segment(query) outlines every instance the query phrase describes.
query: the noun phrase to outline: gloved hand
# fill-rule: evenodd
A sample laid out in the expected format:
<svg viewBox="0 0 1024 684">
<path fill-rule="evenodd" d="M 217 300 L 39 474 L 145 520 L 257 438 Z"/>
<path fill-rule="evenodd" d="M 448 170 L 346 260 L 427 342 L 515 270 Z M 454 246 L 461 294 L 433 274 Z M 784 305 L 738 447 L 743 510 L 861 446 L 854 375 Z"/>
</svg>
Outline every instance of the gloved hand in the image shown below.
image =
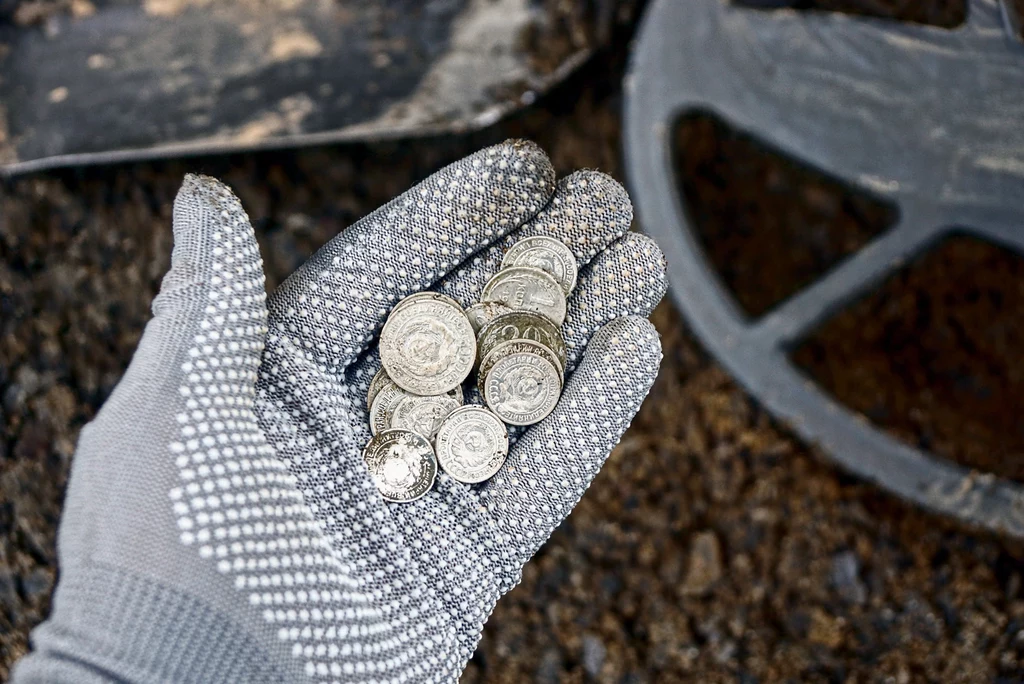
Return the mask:
<svg viewBox="0 0 1024 684">
<path fill-rule="evenodd" d="M 600 172 L 577 172 L 555 185 L 551 163 L 534 144 L 511 140 L 452 164 L 337 236 L 265 301 L 261 259 L 249 220 L 230 190 L 211 178 L 188 175 L 175 203 L 173 260 L 130 368 L 95 420 L 83 429 L 73 465 L 58 542 L 61 573 L 50 618 L 34 632 L 34 652 L 17 665 L 16 682 L 445 682 L 457 680 L 479 640 L 483 624 L 499 597 L 519 581 L 522 567 L 575 505 L 630 422 L 656 376 L 660 359 L 659 337 L 645 318 L 665 292 L 663 257 L 651 240 L 628 231 L 632 211 L 624 189 Z M 390 307 L 414 291 L 434 287 L 467 305 L 476 300 L 510 243 L 532 233 L 551 235 L 571 246 L 582 268 L 565 325 L 570 375 L 557 411 L 520 435 L 501 471 L 487 483 L 468 487 L 440 474 L 432 492 L 412 504 L 388 504 L 380 497 L 360 457 L 369 435 L 364 401 L 369 380 L 379 364 L 371 347 Z"/>
</svg>

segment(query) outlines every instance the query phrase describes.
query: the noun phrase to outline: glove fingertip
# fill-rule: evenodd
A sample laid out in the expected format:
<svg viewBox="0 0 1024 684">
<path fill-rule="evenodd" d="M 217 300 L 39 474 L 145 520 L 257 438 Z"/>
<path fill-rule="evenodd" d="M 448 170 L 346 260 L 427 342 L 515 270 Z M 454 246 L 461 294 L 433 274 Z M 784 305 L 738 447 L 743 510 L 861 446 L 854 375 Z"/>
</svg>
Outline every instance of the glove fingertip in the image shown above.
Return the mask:
<svg viewBox="0 0 1024 684">
<path fill-rule="evenodd" d="M 164 277 L 160 293 L 154 304 L 154 313 L 158 314 L 182 307 L 183 299 L 194 300 L 199 291 L 220 293 L 231 308 L 250 308 L 259 309 L 263 307 L 263 271 L 259 248 L 250 221 L 240 202 L 228 186 L 210 176 L 187 174 L 174 201 L 172 224 L 174 241 L 170 269 Z"/>
<path fill-rule="evenodd" d="M 524 227 L 522 235 L 547 235 L 561 240 L 573 251 L 580 266 L 587 264 L 612 242 L 621 237 L 629 230 L 633 216 L 633 208 L 628 193 L 622 185 L 609 175 L 596 170 L 585 169 L 576 171 L 560 180 L 552 201 L 536 218 Z"/>
<path fill-rule="evenodd" d="M 584 361 L 577 373 L 610 383 L 625 390 L 628 394 L 640 396 L 640 400 L 645 396 L 657 376 L 662 358 L 662 348 L 659 332 L 649 320 L 640 316 L 625 316 L 611 321 L 600 329 L 592 339 L 584 356 Z"/>
<path fill-rule="evenodd" d="M 553 164 L 545 151 L 536 143 L 527 139 L 508 139 L 500 146 L 509 148 L 516 159 L 514 166 L 515 170 L 524 170 L 528 178 L 536 178 L 536 184 L 539 191 L 549 195 L 555 183 L 556 174 Z"/>
<path fill-rule="evenodd" d="M 173 212 L 173 228 L 176 241 L 181 237 L 186 236 L 202 225 L 202 218 L 226 217 L 243 217 L 249 221 L 239 200 L 227 185 L 215 178 L 201 174 L 187 173 L 175 198 Z"/>
<path fill-rule="evenodd" d="M 583 191 L 593 200 L 596 205 L 607 207 L 610 213 L 616 217 L 618 221 L 628 226 L 633 216 L 633 206 L 628 193 L 624 186 L 607 173 L 594 169 L 580 169 L 567 176 L 565 181 L 569 189 Z"/>
</svg>

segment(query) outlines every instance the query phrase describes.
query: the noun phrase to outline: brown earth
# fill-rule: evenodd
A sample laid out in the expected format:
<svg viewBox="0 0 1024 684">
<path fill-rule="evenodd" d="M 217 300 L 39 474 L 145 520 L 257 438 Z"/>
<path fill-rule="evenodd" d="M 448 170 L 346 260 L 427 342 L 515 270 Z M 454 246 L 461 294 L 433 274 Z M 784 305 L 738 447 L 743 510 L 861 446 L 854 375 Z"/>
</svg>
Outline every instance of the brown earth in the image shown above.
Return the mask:
<svg viewBox="0 0 1024 684">
<path fill-rule="evenodd" d="M 850 192 L 842 183 L 796 163 L 780 164 L 778 155 L 759 142 L 726 126 L 721 120 L 704 115 L 684 118 L 677 127 L 675 141 L 677 174 L 681 190 L 708 257 L 745 313 L 754 319 L 813 282 L 847 256 L 854 253 L 896 221 L 897 210 L 865 194 Z"/>
<path fill-rule="evenodd" d="M 1024 481 L 1024 426 L 1019 409 L 1024 403 L 1024 365 L 1020 364 L 1024 341 L 1024 257 L 968 236 L 951 238 L 916 259 L 870 295 L 824 325 L 796 350 L 794 360 L 843 402 L 907 442 L 973 468 Z"/>
<path fill-rule="evenodd" d="M 794 350 L 793 361 L 844 403 L 906 442 L 974 468 L 1024 481 L 1024 426 L 1018 411 L 1024 403 L 1024 376 L 1020 362 L 1024 330 L 1024 258 L 1003 248 L 962 236 L 934 247 L 897 273 L 867 297 L 832 318 Z M 676 133 L 677 167 L 682 191 L 709 258 L 743 310 L 754 319 L 806 286 L 896 222 L 896 209 L 795 162 L 780 163 L 780 157 L 764 145 L 705 115 L 683 120 Z"/>
<path fill-rule="evenodd" d="M 498 604 L 464 682 L 1024 682 L 1024 603 L 1019 546 L 968 531 L 905 505 L 833 469 L 778 427 L 700 348 L 667 302 L 654 316 L 667 352 L 659 381 L 627 436 L 576 511 L 526 569 L 522 584 Z M 45 616 L 55 572 L 54 532 L 76 435 L 115 385 L 136 344 L 170 254 L 170 204 L 185 171 L 219 175 L 237 191 L 257 227 L 271 288 L 330 236 L 449 160 L 508 136 L 531 137 L 548 149 L 560 173 L 579 167 L 599 168 L 619 177 L 621 55 L 600 60 L 529 112 L 475 136 L 73 170 L 0 184 L 0 554 L 0 675 L 26 648 L 26 631 Z M 776 159 L 774 173 L 793 189 L 784 196 L 821 224 L 854 224 L 859 241 L 873 230 L 857 198 L 826 183 L 812 191 L 792 179 L 793 165 Z M 706 178 L 693 183 L 711 198 L 727 169 L 765 168 L 721 133 L 707 129 Z M 1019 282 L 1019 271 L 1007 261 L 976 286 L 985 293 Z M 764 216 L 777 200 L 752 179 L 747 202 L 750 214 Z M 720 227 L 736 215 L 709 205 L 702 221 L 709 235 L 730 235 Z M 823 365 L 851 358 L 826 340 L 820 343 Z M 1002 264 L 981 248 L 966 250 L 969 263 Z M 930 354 L 957 354 L 962 338 L 952 337 Z M 839 259 L 851 249 L 842 239 L 822 253 Z M 880 338 L 867 348 L 867 363 L 889 347 Z M 934 277 L 907 278 L 909 287 L 932 288 Z M 815 258 L 806 259 L 800 279 L 814 273 Z"/>
</svg>

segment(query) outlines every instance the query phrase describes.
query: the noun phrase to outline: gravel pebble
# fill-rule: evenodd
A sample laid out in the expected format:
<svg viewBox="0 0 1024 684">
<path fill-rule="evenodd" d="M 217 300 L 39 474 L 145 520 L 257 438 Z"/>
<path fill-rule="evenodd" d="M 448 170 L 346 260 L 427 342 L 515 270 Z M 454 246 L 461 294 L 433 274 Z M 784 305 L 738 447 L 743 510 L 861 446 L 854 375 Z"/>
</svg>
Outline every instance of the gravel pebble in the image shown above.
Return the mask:
<svg viewBox="0 0 1024 684">
<path fill-rule="evenodd" d="M 682 587 L 682 594 L 692 596 L 702 596 L 708 593 L 723 575 L 721 547 L 717 537 L 713 532 L 707 531 L 696 534 L 691 544 L 689 564 L 687 574 Z"/>
</svg>

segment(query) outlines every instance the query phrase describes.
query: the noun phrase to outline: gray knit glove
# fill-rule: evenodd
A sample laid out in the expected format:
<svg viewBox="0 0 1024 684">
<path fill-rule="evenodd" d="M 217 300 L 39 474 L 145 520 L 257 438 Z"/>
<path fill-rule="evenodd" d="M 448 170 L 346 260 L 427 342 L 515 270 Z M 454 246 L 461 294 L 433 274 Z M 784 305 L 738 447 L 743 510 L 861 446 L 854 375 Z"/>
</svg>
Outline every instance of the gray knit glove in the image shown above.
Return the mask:
<svg viewBox="0 0 1024 684">
<path fill-rule="evenodd" d="M 661 344 L 646 317 L 666 290 L 662 254 L 648 238 L 628 232 L 632 209 L 623 188 L 602 173 L 578 172 L 556 184 L 550 161 L 534 144 L 517 140 L 489 148 L 449 166 L 337 236 L 266 300 L 260 254 L 247 216 L 229 189 L 211 178 L 188 176 L 175 202 L 173 263 L 129 370 L 95 420 L 81 432 L 59 535 L 61 574 L 50 619 L 34 632 L 34 651 L 16 667 L 14 682 L 450 682 L 458 678 L 480 638 L 482 626 L 499 597 L 519 582 L 522 567 L 573 508 L 640 406 L 658 371 Z M 371 349 L 390 306 L 408 294 L 433 286 L 467 305 L 476 300 L 509 244 L 530 233 L 556 236 L 572 248 L 582 268 L 565 326 L 571 373 L 557 411 L 520 435 L 501 471 L 485 485 L 465 486 L 441 474 L 432 492 L 412 504 L 388 504 L 380 497 L 360 457 L 369 436 L 364 394 L 378 363 Z"/>
</svg>

